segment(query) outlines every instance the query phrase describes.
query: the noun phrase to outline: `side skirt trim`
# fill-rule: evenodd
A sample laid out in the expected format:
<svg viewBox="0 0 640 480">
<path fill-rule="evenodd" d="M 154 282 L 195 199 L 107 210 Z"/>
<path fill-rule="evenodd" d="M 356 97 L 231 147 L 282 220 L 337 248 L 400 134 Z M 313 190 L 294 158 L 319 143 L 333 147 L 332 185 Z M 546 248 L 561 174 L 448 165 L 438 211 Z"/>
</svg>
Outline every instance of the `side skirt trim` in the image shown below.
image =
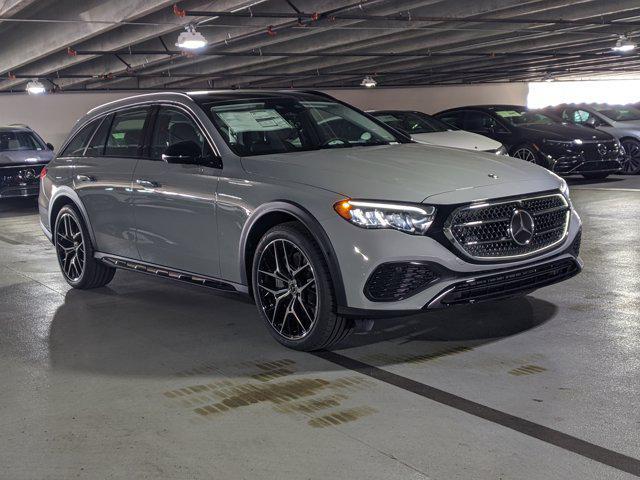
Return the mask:
<svg viewBox="0 0 640 480">
<path fill-rule="evenodd" d="M 219 291 L 232 292 L 248 294 L 248 290 L 247 286 L 230 282 L 215 278 L 189 272 L 182 271 L 127 258 L 99 252 L 95 252 L 94 257 L 98 260 L 107 265 L 116 268 L 134 271 L 205 287 Z"/>
</svg>

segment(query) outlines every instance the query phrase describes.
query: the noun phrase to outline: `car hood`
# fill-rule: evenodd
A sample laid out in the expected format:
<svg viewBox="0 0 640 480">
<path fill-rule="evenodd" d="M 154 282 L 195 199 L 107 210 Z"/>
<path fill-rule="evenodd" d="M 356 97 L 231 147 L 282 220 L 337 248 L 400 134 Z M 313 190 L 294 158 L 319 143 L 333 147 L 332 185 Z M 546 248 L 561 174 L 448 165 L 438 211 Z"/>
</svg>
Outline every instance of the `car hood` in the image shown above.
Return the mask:
<svg viewBox="0 0 640 480">
<path fill-rule="evenodd" d="M 0 166 L 22 165 L 27 164 L 37 164 L 48 163 L 53 157 L 53 152 L 49 150 L 36 151 L 28 150 L 23 151 L 0 151 Z"/>
<path fill-rule="evenodd" d="M 640 121 L 634 121 L 636 120 L 632 121 L 613 121 L 611 122 L 615 127 L 620 128 L 632 130 L 640 130 Z"/>
<path fill-rule="evenodd" d="M 383 199 L 399 201 L 420 202 L 431 196 L 448 192 L 459 192 L 443 197 L 443 204 L 473 200 L 476 194 L 470 190 L 483 186 L 482 198 L 513 195 L 559 188 L 560 178 L 540 167 L 514 158 L 487 153 L 474 152 L 415 143 L 377 146 L 330 149 L 293 153 L 247 157 L 242 158 L 242 164 L 247 172 L 260 176 L 295 182 L 320 188 L 353 198 Z"/>
<path fill-rule="evenodd" d="M 417 141 L 435 145 L 481 151 L 494 150 L 500 148 L 501 144 L 493 139 L 474 133 L 461 130 L 449 131 L 413 134 L 412 138 Z"/>
<path fill-rule="evenodd" d="M 553 125 L 536 125 L 518 126 L 522 131 L 536 138 L 558 140 L 572 140 L 576 139 L 585 140 L 611 140 L 611 135 L 601 131 L 590 128 L 577 125 L 561 124 Z"/>
</svg>

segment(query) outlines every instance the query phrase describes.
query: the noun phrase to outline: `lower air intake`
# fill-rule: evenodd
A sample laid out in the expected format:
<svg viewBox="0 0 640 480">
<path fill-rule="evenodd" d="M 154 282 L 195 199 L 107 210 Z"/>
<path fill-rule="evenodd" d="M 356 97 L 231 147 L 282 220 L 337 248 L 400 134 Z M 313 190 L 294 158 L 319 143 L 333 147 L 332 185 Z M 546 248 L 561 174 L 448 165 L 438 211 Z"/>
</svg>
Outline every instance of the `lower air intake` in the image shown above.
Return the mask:
<svg viewBox="0 0 640 480">
<path fill-rule="evenodd" d="M 403 300 L 417 294 L 439 278 L 439 275 L 427 264 L 416 262 L 395 262 L 381 265 L 373 272 L 365 286 L 365 294 L 369 300 L 377 302 L 387 302 Z"/>
</svg>

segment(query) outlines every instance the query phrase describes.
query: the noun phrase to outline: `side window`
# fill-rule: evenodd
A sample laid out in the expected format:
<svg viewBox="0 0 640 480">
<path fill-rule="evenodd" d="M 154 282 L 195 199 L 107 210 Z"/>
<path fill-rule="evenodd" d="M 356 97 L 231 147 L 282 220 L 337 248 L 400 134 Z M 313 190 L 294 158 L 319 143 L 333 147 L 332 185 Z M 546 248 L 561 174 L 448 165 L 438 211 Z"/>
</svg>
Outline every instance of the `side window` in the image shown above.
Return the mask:
<svg viewBox="0 0 640 480">
<path fill-rule="evenodd" d="M 469 111 L 466 116 L 464 129 L 469 131 L 476 132 L 486 132 L 493 131 L 499 128 L 497 122 L 489 115 L 485 113 L 476 111 Z"/>
<path fill-rule="evenodd" d="M 166 107 L 159 109 L 153 132 L 150 149 L 150 158 L 159 160 L 168 146 L 178 143 L 187 141 L 191 141 L 197 144 L 204 157 L 211 155 L 209 146 L 200 129 L 188 115 L 177 109 Z"/>
<path fill-rule="evenodd" d="M 592 115 L 588 112 L 583 110 L 576 110 L 575 112 L 574 110 L 572 117 L 572 121 L 579 124 L 582 124 L 587 122 L 591 116 Z"/>
<path fill-rule="evenodd" d="M 459 129 L 464 129 L 464 119 L 465 111 L 456 111 L 440 115 L 437 115 L 437 118 L 445 123 L 450 125 Z"/>
<path fill-rule="evenodd" d="M 82 156 L 86 146 L 100 120 L 100 118 L 91 122 L 81 129 L 67 145 L 60 155 L 62 157 Z"/>
<path fill-rule="evenodd" d="M 102 118 L 100 125 L 91 139 L 88 147 L 85 152 L 85 156 L 90 157 L 98 157 L 104 154 L 105 145 L 109 132 L 113 116 L 112 114 Z"/>
<path fill-rule="evenodd" d="M 148 108 L 121 111 L 116 113 L 107 138 L 106 146 L 104 155 L 118 157 L 140 157 L 144 142 L 144 135 L 146 122 L 149 110 Z"/>
<path fill-rule="evenodd" d="M 566 110 L 562 110 L 561 116 L 563 120 L 570 122 L 574 122 L 575 121 L 573 116 L 574 112 L 572 110 L 564 109 Z"/>
</svg>

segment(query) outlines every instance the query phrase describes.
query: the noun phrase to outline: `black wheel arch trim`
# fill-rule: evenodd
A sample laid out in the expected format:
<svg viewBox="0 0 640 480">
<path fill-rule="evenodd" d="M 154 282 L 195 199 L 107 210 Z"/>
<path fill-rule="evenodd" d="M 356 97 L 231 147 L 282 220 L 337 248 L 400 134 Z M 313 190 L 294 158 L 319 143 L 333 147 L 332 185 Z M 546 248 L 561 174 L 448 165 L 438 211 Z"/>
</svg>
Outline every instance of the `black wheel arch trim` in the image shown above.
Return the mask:
<svg viewBox="0 0 640 480">
<path fill-rule="evenodd" d="M 88 230 L 92 245 L 96 245 L 93 229 L 89 220 L 87 212 L 82 202 L 76 192 L 70 188 L 62 186 L 56 193 L 56 195 L 51 198 L 49 202 L 49 208 L 47 213 L 49 221 L 49 225 L 50 231 L 53 237 L 54 224 L 56 219 L 52 217 L 53 207 L 60 201 L 65 201 L 65 203 L 70 204 L 77 208 Z"/>
<path fill-rule="evenodd" d="M 241 284 L 251 285 L 251 279 L 247 278 L 247 263 L 246 252 L 248 239 L 253 228 L 264 215 L 272 213 L 283 213 L 291 215 L 303 224 L 309 230 L 320 247 L 332 278 L 338 307 L 343 307 L 347 305 L 346 295 L 342 276 L 333 246 L 326 232 L 319 222 L 307 209 L 296 203 L 284 200 L 277 200 L 260 206 L 254 210 L 242 229 L 239 248 L 239 265 Z"/>
</svg>

